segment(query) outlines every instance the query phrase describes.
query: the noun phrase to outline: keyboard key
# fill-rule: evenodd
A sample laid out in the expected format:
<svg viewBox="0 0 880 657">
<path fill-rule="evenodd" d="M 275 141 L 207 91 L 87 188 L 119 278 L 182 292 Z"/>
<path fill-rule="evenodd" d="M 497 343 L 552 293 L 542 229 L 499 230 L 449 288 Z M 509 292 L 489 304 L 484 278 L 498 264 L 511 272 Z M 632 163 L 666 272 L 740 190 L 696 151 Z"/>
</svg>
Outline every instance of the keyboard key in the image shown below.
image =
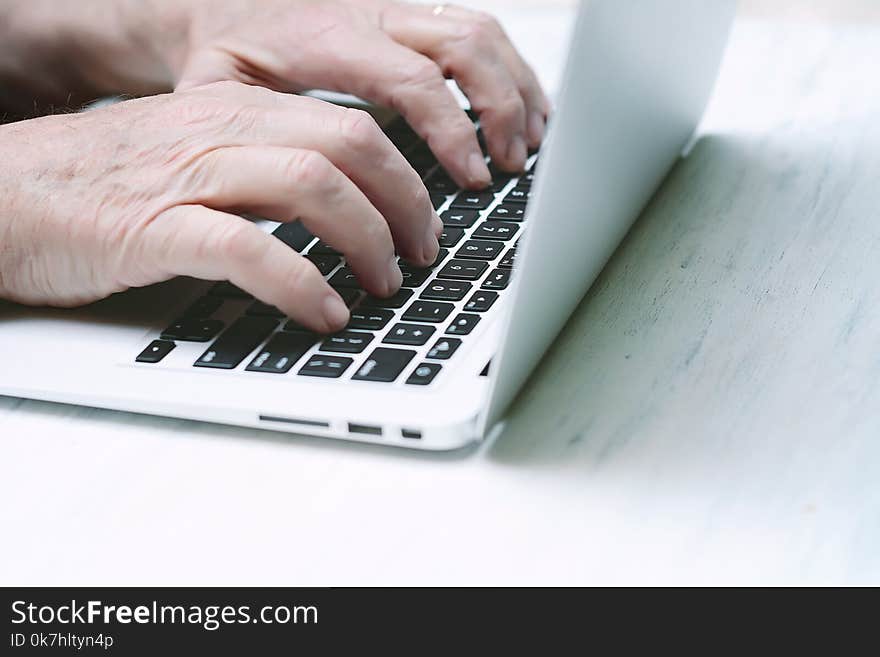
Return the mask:
<svg viewBox="0 0 880 657">
<path fill-rule="evenodd" d="M 282 328 L 283 331 L 294 332 L 310 332 L 310 329 L 308 329 L 295 320 L 289 320 Z"/>
<path fill-rule="evenodd" d="M 208 349 L 194 364 L 197 367 L 224 369 L 232 369 L 238 366 L 243 359 L 255 349 L 274 331 L 278 324 L 274 319 L 265 317 L 253 317 L 245 316 L 235 321 Z"/>
<path fill-rule="evenodd" d="M 415 346 L 420 346 L 425 344 L 436 331 L 436 327 L 413 324 L 398 323 L 392 327 L 384 339 L 383 343 L 400 345 Z"/>
<path fill-rule="evenodd" d="M 508 250 L 501 261 L 497 264 L 499 268 L 513 269 L 515 262 L 516 248 L 511 248 L 513 249 Z"/>
<path fill-rule="evenodd" d="M 440 209 L 444 205 L 446 201 L 446 196 L 441 194 L 430 193 L 430 198 L 431 204 L 435 211 Z"/>
<path fill-rule="evenodd" d="M 274 306 L 269 305 L 259 301 L 255 301 L 246 311 L 246 314 L 252 316 L 260 316 L 281 318 L 285 315 Z"/>
<path fill-rule="evenodd" d="M 479 217 L 479 212 L 474 210 L 449 210 L 439 215 L 445 227 L 460 228 L 465 229 L 469 228 L 476 222 Z"/>
<path fill-rule="evenodd" d="M 406 303 L 414 294 L 413 289 L 401 288 L 396 294 L 389 298 L 383 299 L 370 295 L 365 298 L 361 305 L 363 307 L 367 307 L 390 308 L 394 309 L 403 307 Z"/>
<path fill-rule="evenodd" d="M 354 380 L 364 381 L 383 382 L 389 383 L 395 381 L 415 355 L 415 351 L 391 349 L 387 348 L 376 348 L 353 377 Z"/>
<path fill-rule="evenodd" d="M 447 257 L 449 253 L 448 249 L 442 248 L 438 250 L 438 254 L 433 263 L 428 266 L 427 269 L 431 269 L 436 267 Z M 414 265 L 400 259 L 399 263 L 402 267 L 406 267 L 412 269 L 419 269 Z"/>
<path fill-rule="evenodd" d="M 437 340 L 437 341 L 428 353 L 426 358 L 437 360 L 448 360 L 457 350 L 461 346 L 462 341 L 456 338 L 448 338 L 444 337 Z"/>
<path fill-rule="evenodd" d="M 432 273 L 431 269 L 417 269 L 408 267 L 402 264 L 400 268 L 403 278 L 402 286 L 414 288 L 420 287 Z"/>
<path fill-rule="evenodd" d="M 299 220 L 281 224 L 271 234 L 298 252 L 302 252 L 315 238 L 305 227 Z"/>
<path fill-rule="evenodd" d="M 362 292 L 360 289 L 348 288 L 338 288 L 334 287 L 334 289 L 340 296 L 347 307 L 352 308 L 361 297 Z"/>
<path fill-rule="evenodd" d="M 408 308 L 402 317 L 403 321 L 419 322 L 440 323 L 444 321 L 451 313 L 454 309 L 453 304 L 424 301 L 416 301 Z"/>
<path fill-rule="evenodd" d="M 454 198 L 450 206 L 452 209 L 467 210 L 484 210 L 490 206 L 495 200 L 495 196 L 493 192 L 474 192 L 464 191 Z"/>
<path fill-rule="evenodd" d="M 489 266 L 486 262 L 476 261 L 469 261 L 453 259 L 446 264 L 438 274 L 438 278 L 444 279 L 463 280 L 472 281 L 480 278 Z"/>
<path fill-rule="evenodd" d="M 155 364 L 159 362 L 167 356 L 177 345 L 173 342 L 162 340 L 153 340 L 137 357 L 135 362 Z"/>
<path fill-rule="evenodd" d="M 464 313 L 457 315 L 445 332 L 451 335 L 467 335 L 472 332 L 481 319 L 480 315 L 468 314 Z"/>
<path fill-rule="evenodd" d="M 458 301 L 464 298 L 473 287 L 471 283 L 454 281 L 434 280 L 420 295 L 420 299 L 446 301 Z"/>
<path fill-rule="evenodd" d="M 415 369 L 405 383 L 412 385 L 428 385 L 434 380 L 441 370 L 443 366 L 438 363 L 422 363 Z"/>
<path fill-rule="evenodd" d="M 510 191 L 504 198 L 504 203 L 511 203 L 526 204 L 530 197 L 530 190 L 517 187 Z"/>
<path fill-rule="evenodd" d="M 500 256 L 506 246 L 496 241 L 478 240 L 468 240 L 459 248 L 456 254 L 456 258 L 462 258 L 484 260 L 490 261 Z"/>
<path fill-rule="evenodd" d="M 442 233 L 439 241 L 441 247 L 453 247 L 463 238 L 465 231 L 459 228 L 445 227 Z"/>
<path fill-rule="evenodd" d="M 497 269 L 490 273 L 490 274 L 483 283 L 482 288 L 490 290 L 502 290 L 508 287 L 510 279 L 511 270 L 505 269 Z"/>
<path fill-rule="evenodd" d="M 351 319 L 346 329 L 355 330 L 363 330 L 372 331 L 379 330 L 385 327 L 394 316 L 394 312 L 390 310 L 374 308 L 360 308 L 351 312 Z"/>
<path fill-rule="evenodd" d="M 288 372 L 293 366 L 298 361 L 305 355 L 316 342 L 315 336 L 307 333 L 292 333 L 285 332 L 274 335 L 247 367 L 245 371 L 283 374 Z"/>
<path fill-rule="evenodd" d="M 492 307 L 497 300 L 499 295 L 495 292 L 481 290 L 476 292 L 469 300 L 465 306 L 465 310 L 472 312 L 486 312 Z"/>
<path fill-rule="evenodd" d="M 492 210 L 489 217 L 489 221 L 508 221 L 519 222 L 523 221 L 525 212 L 525 205 L 517 203 L 502 203 Z"/>
<path fill-rule="evenodd" d="M 342 331 L 338 333 L 330 336 L 321 344 L 320 350 L 325 351 L 341 353 L 362 353 L 373 340 L 374 336 L 368 333 L 349 331 Z"/>
<path fill-rule="evenodd" d="M 330 255 L 309 254 L 306 258 L 313 263 L 322 275 L 323 277 L 328 275 L 342 262 L 341 257 Z"/>
<path fill-rule="evenodd" d="M 340 357 L 321 355 L 314 355 L 308 359 L 305 365 L 299 370 L 298 375 L 305 376 L 327 378 L 339 378 L 348 368 L 353 363 L 353 359 L 346 357 Z"/>
<path fill-rule="evenodd" d="M 214 296 L 218 296 L 223 298 L 238 299 L 253 299 L 252 295 L 227 281 L 221 281 L 214 285 L 208 293 Z"/>
<path fill-rule="evenodd" d="M 330 255 L 341 256 L 342 254 L 324 241 L 319 241 L 308 250 L 309 255 Z"/>
<path fill-rule="evenodd" d="M 163 331 L 161 337 L 166 340 L 193 342 L 205 342 L 209 341 L 213 338 L 223 329 L 224 325 L 222 321 L 210 319 L 182 319 L 175 322 Z"/>
<path fill-rule="evenodd" d="M 215 296 L 205 296 L 192 303 L 182 315 L 183 318 L 194 319 L 204 319 L 208 318 L 222 306 L 223 302 L 222 298 Z"/>
<path fill-rule="evenodd" d="M 430 176 L 426 182 L 426 186 L 431 193 L 446 196 L 457 193 L 459 189 L 457 185 L 445 170 L 439 169 Z"/>
<path fill-rule="evenodd" d="M 511 239 L 519 230 L 519 225 L 514 223 L 495 221 L 487 221 L 480 224 L 474 232 L 471 237 L 475 239 L 500 240 L 505 241 Z"/>
<path fill-rule="evenodd" d="M 360 285 L 356 276 L 352 270 L 347 265 L 335 273 L 329 280 L 330 285 L 336 288 L 359 288 Z"/>
</svg>

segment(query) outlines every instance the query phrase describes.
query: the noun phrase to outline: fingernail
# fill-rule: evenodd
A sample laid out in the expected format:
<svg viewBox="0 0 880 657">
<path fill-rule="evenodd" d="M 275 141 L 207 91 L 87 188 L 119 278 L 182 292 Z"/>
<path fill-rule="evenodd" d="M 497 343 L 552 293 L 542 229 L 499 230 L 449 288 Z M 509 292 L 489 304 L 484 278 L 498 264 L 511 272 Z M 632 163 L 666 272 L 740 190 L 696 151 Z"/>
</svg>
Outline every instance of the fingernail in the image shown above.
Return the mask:
<svg viewBox="0 0 880 657">
<path fill-rule="evenodd" d="M 387 281 L 388 285 L 388 289 L 387 292 L 389 296 L 395 293 L 401 286 L 403 281 L 403 277 L 396 257 L 392 257 L 389 268 L 389 273 Z"/>
<path fill-rule="evenodd" d="M 439 240 L 442 234 L 444 227 L 442 221 L 439 217 L 435 212 L 432 218 L 432 228 L 435 238 Z"/>
<path fill-rule="evenodd" d="M 336 293 L 327 295 L 325 299 L 323 308 L 325 321 L 330 326 L 331 330 L 335 330 L 346 325 L 350 316 L 348 308 L 342 300 Z"/>
<path fill-rule="evenodd" d="M 525 167 L 528 151 L 525 141 L 521 136 L 515 136 L 511 142 L 507 154 L 510 165 L 516 169 L 521 170 Z"/>
<path fill-rule="evenodd" d="M 544 137 L 545 123 L 543 116 L 540 113 L 532 112 L 529 118 L 529 138 L 532 145 L 536 147 L 540 144 Z"/>
<path fill-rule="evenodd" d="M 470 155 L 468 161 L 468 168 L 472 184 L 486 186 L 491 182 L 491 176 L 488 167 L 482 154 L 474 152 Z"/>
</svg>

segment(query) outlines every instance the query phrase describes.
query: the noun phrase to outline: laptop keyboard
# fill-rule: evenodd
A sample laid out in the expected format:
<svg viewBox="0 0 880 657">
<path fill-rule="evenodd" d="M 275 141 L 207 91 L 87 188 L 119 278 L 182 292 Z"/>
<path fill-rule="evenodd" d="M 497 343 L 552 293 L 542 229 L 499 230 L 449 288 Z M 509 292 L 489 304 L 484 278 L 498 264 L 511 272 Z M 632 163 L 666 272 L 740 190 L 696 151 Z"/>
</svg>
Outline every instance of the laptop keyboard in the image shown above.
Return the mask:
<svg viewBox="0 0 880 657">
<path fill-rule="evenodd" d="M 242 370 L 251 373 L 355 380 L 388 384 L 403 381 L 405 385 L 426 386 L 434 382 L 465 342 L 493 310 L 510 281 L 537 160 L 536 152 L 530 156 L 526 174 L 509 174 L 489 163 L 494 183 L 487 191 L 461 191 L 422 141 L 401 118 L 386 127 L 386 134 L 423 178 L 444 225 L 440 252 L 432 268 L 416 268 L 402 261 L 403 287 L 388 300 L 365 294 L 341 254 L 312 235 L 299 221 L 279 225 L 271 234 L 310 260 L 351 309 L 351 319 L 346 329 L 330 336 L 319 336 L 228 282 L 215 283 L 202 297 L 193 300 L 186 310 L 135 358 L 138 363 L 154 365 L 163 361 L 181 343 L 206 343 L 204 352 L 192 366 L 222 371 Z M 231 306 L 236 309 L 231 323 L 215 318 L 218 311 Z M 485 143 L 474 116 L 481 145 Z"/>
</svg>

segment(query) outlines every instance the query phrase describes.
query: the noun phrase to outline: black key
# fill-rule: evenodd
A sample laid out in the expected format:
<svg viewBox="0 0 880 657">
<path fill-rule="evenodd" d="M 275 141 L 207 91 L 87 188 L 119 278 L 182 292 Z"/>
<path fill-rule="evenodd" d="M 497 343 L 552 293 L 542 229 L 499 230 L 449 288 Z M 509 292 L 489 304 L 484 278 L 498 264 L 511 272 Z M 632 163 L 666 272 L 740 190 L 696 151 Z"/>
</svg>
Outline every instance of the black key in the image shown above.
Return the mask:
<svg viewBox="0 0 880 657">
<path fill-rule="evenodd" d="M 448 249 L 442 248 L 438 250 L 438 254 L 433 263 L 428 266 L 427 269 L 431 269 L 436 267 L 447 257 L 449 253 Z M 419 268 L 412 264 L 402 260 L 401 259 L 400 264 L 403 267 L 407 267 L 413 269 Z"/>
<path fill-rule="evenodd" d="M 457 193 L 459 189 L 457 185 L 447 172 L 441 169 L 439 169 L 427 179 L 426 185 L 430 193 L 446 196 Z"/>
<path fill-rule="evenodd" d="M 432 206 L 435 210 L 439 210 L 446 202 L 446 196 L 441 194 L 430 193 L 430 199 Z"/>
<path fill-rule="evenodd" d="M 309 232 L 299 220 L 281 224 L 273 231 L 273 235 L 296 251 L 301 252 L 314 240 L 314 236 Z"/>
<path fill-rule="evenodd" d="M 215 296 L 205 296 L 192 303 L 187 310 L 183 313 L 182 317 L 190 319 L 203 319 L 208 318 L 222 306 L 223 302 L 222 298 Z"/>
<path fill-rule="evenodd" d="M 310 329 L 308 329 L 296 321 L 294 320 L 289 320 L 282 328 L 283 331 L 296 332 L 310 332 Z"/>
<path fill-rule="evenodd" d="M 517 203 L 502 203 L 491 211 L 489 218 L 490 221 L 511 221 L 518 222 L 523 221 L 525 212 L 525 206 Z"/>
<path fill-rule="evenodd" d="M 384 128 L 385 133 L 395 146 L 401 150 L 407 150 L 415 144 L 420 141 L 420 137 L 407 123 L 403 117 L 398 117 Z"/>
<path fill-rule="evenodd" d="M 379 298 L 371 295 L 366 297 L 360 306 L 362 307 L 395 308 L 402 308 L 414 293 L 412 289 L 401 288 L 396 294 L 389 298 L 385 299 Z"/>
<path fill-rule="evenodd" d="M 481 319 L 480 315 L 468 314 L 464 313 L 457 315 L 445 332 L 451 335 L 467 335 L 472 332 Z"/>
<path fill-rule="evenodd" d="M 380 348 L 376 348 L 353 377 L 354 380 L 392 383 L 398 377 L 415 355 L 415 351 Z"/>
<path fill-rule="evenodd" d="M 221 281 L 214 285 L 208 293 L 214 296 L 218 296 L 223 298 L 244 299 L 249 299 L 254 298 L 249 293 L 226 281 Z"/>
<path fill-rule="evenodd" d="M 259 301 L 255 301 L 246 311 L 246 314 L 252 316 L 259 316 L 280 318 L 284 317 L 284 314 L 274 306 L 269 305 Z"/>
<path fill-rule="evenodd" d="M 486 138 L 483 129 L 479 128 L 476 133 L 478 143 L 482 152 L 484 156 L 488 156 L 488 146 Z"/>
<path fill-rule="evenodd" d="M 173 350 L 177 345 L 173 342 L 162 340 L 153 340 L 137 357 L 135 362 L 155 364 L 159 362 Z"/>
<path fill-rule="evenodd" d="M 517 187 L 531 187 L 536 173 L 532 170 L 523 174 L 520 178 L 517 184 Z"/>
<path fill-rule="evenodd" d="M 487 291 L 477 291 L 469 300 L 465 306 L 465 310 L 473 312 L 485 312 L 489 310 L 497 300 L 499 295 L 495 292 Z"/>
<path fill-rule="evenodd" d="M 353 359 L 346 357 L 339 357 L 323 355 L 313 355 L 299 371 L 298 374 L 304 376 L 327 378 L 339 378 L 348 368 L 353 363 Z"/>
<path fill-rule="evenodd" d="M 321 345 L 320 350 L 325 351 L 341 353 L 362 353 L 373 340 L 374 336 L 368 333 L 349 331 L 342 331 L 338 333 L 330 336 Z"/>
<path fill-rule="evenodd" d="M 479 261 L 469 261 L 453 259 L 444 266 L 442 270 L 438 273 L 438 278 L 444 279 L 463 280 L 467 280 L 472 281 L 480 278 L 488 267 L 487 263 Z"/>
<path fill-rule="evenodd" d="M 422 363 L 415 369 L 405 382 L 410 385 L 427 385 L 431 383 L 441 370 L 442 366 L 438 363 Z"/>
<path fill-rule="evenodd" d="M 445 301 L 458 301 L 464 298 L 472 288 L 472 284 L 467 282 L 435 280 L 419 295 L 421 299 Z"/>
<path fill-rule="evenodd" d="M 340 296 L 347 307 L 352 308 L 361 297 L 361 290 L 352 288 L 333 288 Z"/>
<path fill-rule="evenodd" d="M 479 217 L 479 212 L 474 210 L 449 210 L 439 215 L 445 227 L 461 228 L 465 229 L 469 228 L 476 222 Z"/>
<path fill-rule="evenodd" d="M 462 341 L 456 338 L 448 338 L 444 337 L 437 340 L 437 341 L 428 353 L 426 358 L 437 360 L 448 360 L 457 350 L 461 346 Z"/>
<path fill-rule="evenodd" d="M 490 163 L 489 168 L 492 179 L 491 191 L 494 193 L 499 193 L 505 188 L 516 175 L 516 174 L 499 169 L 494 163 Z"/>
<path fill-rule="evenodd" d="M 400 268 L 403 278 L 402 286 L 414 288 L 419 287 L 423 284 L 431 274 L 431 269 L 421 269 L 411 268 L 401 264 Z"/>
<path fill-rule="evenodd" d="M 511 269 L 514 267 L 515 261 L 516 249 L 511 247 L 504 256 L 502 260 L 498 263 L 498 267 L 502 268 Z"/>
<path fill-rule="evenodd" d="M 514 223 L 495 221 L 487 221 L 479 224 L 471 237 L 475 239 L 500 240 L 505 241 L 510 239 L 519 231 L 519 225 Z"/>
<path fill-rule="evenodd" d="M 319 241 L 308 251 L 309 255 L 333 255 L 338 256 L 342 255 L 341 253 L 323 241 Z"/>
<path fill-rule="evenodd" d="M 293 366 L 298 361 L 304 356 L 315 343 L 315 336 L 307 333 L 279 333 L 274 335 L 247 367 L 245 371 L 282 374 L 288 372 Z"/>
<path fill-rule="evenodd" d="M 341 257 L 332 255 L 309 254 L 306 258 L 313 263 L 322 275 L 323 276 L 328 276 L 341 262 Z"/>
<path fill-rule="evenodd" d="M 422 325 L 398 323 L 393 326 L 383 340 L 383 343 L 392 344 L 414 346 L 420 346 L 425 344 L 436 331 L 436 327 Z"/>
<path fill-rule="evenodd" d="M 490 261 L 500 256 L 506 246 L 496 241 L 476 240 L 468 240 L 459 248 L 456 254 L 456 258 L 462 258 L 484 260 Z"/>
<path fill-rule="evenodd" d="M 454 309 L 453 304 L 424 301 L 416 301 L 407 309 L 402 317 L 403 321 L 439 323 L 443 322 L 451 313 Z"/>
<path fill-rule="evenodd" d="M 361 288 L 356 275 L 347 265 L 335 273 L 329 280 L 330 285 L 336 288 Z"/>
<path fill-rule="evenodd" d="M 509 286 L 511 270 L 505 269 L 494 269 L 483 283 L 482 288 L 490 290 L 503 290 Z"/>
<path fill-rule="evenodd" d="M 526 204 L 530 197 L 530 189 L 514 188 L 504 197 L 504 203 L 511 203 Z"/>
<path fill-rule="evenodd" d="M 265 317 L 250 317 L 246 316 L 238 319 L 218 338 L 194 364 L 197 367 L 224 369 L 232 369 L 238 366 L 241 361 L 256 348 L 274 331 L 278 324 L 274 319 Z"/>
<path fill-rule="evenodd" d="M 370 331 L 379 330 L 385 327 L 394 316 L 394 312 L 386 309 L 370 308 L 360 308 L 351 312 L 351 318 L 347 328 L 351 330 L 365 330 Z"/>
<path fill-rule="evenodd" d="M 459 228 L 445 227 L 442 233 L 439 241 L 441 247 L 453 247 L 463 238 L 465 231 Z"/>
<path fill-rule="evenodd" d="M 495 196 L 493 192 L 474 192 L 464 191 L 459 194 L 452 202 L 450 207 L 453 209 L 484 210 L 490 206 L 495 200 Z"/>
<path fill-rule="evenodd" d="M 163 331 L 161 337 L 166 340 L 172 340 L 192 342 L 206 342 L 210 340 L 220 332 L 224 326 L 222 321 L 210 319 L 182 319 L 175 322 Z"/>
</svg>

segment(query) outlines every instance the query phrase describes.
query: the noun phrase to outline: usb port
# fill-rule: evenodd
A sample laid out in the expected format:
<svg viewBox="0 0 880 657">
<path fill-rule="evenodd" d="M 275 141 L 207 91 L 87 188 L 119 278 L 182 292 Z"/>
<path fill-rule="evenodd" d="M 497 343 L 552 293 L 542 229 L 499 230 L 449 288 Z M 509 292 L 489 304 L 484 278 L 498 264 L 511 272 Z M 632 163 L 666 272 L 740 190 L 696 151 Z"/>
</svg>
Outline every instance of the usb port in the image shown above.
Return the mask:
<svg viewBox="0 0 880 657">
<path fill-rule="evenodd" d="M 419 440 L 423 437 L 421 431 L 417 430 L 406 429 L 402 429 L 401 432 L 403 438 Z"/>
<path fill-rule="evenodd" d="M 348 423 L 348 429 L 350 433 L 382 436 L 382 428 L 375 426 Z"/>
</svg>

